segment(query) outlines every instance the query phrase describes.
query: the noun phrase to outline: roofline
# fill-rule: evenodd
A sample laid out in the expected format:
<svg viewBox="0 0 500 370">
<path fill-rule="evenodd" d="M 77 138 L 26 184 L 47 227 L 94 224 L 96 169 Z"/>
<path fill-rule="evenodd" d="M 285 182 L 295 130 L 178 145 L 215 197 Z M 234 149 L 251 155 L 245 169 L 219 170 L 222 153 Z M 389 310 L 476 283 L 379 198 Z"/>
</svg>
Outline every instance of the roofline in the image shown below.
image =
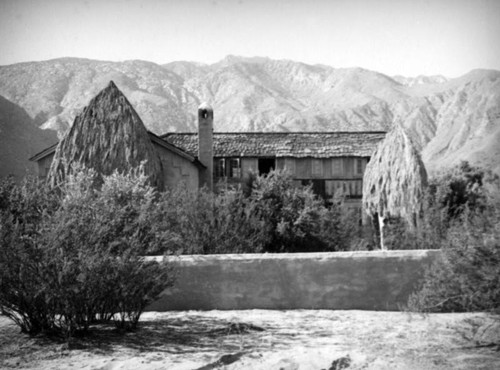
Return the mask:
<svg viewBox="0 0 500 370">
<path fill-rule="evenodd" d="M 259 132 L 250 132 L 243 131 L 239 132 L 213 132 L 214 135 L 260 135 L 264 134 L 269 135 L 297 134 L 359 134 L 387 134 L 388 131 L 295 131 L 287 131 Z M 173 132 L 159 135 L 160 138 L 168 137 L 170 135 L 198 135 L 198 132 Z"/>
<path fill-rule="evenodd" d="M 49 155 L 55 152 L 56 148 L 59 143 L 59 141 L 51 146 L 41 151 L 29 158 L 29 161 L 37 161 L 44 158 Z"/>
<path fill-rule="evenodd" d="M 188 160 L 194 164 L 203 168 L 206 168 L 197 158 L 193 156 L 172 144 L 166 141 L 152 132 L 148 131 L 149 136 L 150 140 L 155 143 L 167 149 L 184 158 Z M 38 161 L 52 154 L 56 151 L 57 145 L 60 143 L 58 142 L 51 146 L 41 151 L 28 159 L 31 161 Z"/>
<path fill-rule="evenodd" d="M 199 158 L 195 157 L 181 149 L 171 143 L 166 141 L 152 132 L 148 131 L 151 141 L 167 149 L 184 158 L 188 160 L 194 164 L 203 168 L 207 168 L 197 159 Z"/>
</svg>

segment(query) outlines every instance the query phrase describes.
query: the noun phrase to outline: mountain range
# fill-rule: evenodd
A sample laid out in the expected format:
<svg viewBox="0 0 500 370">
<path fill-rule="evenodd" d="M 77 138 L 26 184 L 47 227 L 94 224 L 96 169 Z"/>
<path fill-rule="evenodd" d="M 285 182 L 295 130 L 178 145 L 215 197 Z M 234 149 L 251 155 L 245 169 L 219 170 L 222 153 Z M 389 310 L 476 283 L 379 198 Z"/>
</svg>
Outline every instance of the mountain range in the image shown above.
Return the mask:
<svg viewBox="0 0 500 370">
<path fill-rule="evenodd" d="M 257 57 L 252 58 L 229 56 L 214 65 L 180 61 L 162 65 L 138 60 L 115 62 L 67 58 L 0 66 L 0 177 L 12 172 L 19 176 L 31 168 L 27 158 L 58 139 L 50 133 L 53 129 L 60 138 L 72 124 L 75 118 L 96 94 L 112 80 L 132 104 L 148 129 L 155 133 L 196 131 L 197 106 L 205 100 L 214 107 L 214 129 L 219 132 L 254 131 L 260 132 L 281 131 L 359 131 L 388 130 L 396 124 L 403 126 L 421 155 L 428 170 L 432 173 L 466 160 L 500 173 L 500 70 L 474 70 L 458 78 L 449 79 L 442 76 L 420 76 L 416 77 L 390 76 L 359 68 L 335 68 L 323 65 L 310 65 L 298 62 Z"/>
</svg>

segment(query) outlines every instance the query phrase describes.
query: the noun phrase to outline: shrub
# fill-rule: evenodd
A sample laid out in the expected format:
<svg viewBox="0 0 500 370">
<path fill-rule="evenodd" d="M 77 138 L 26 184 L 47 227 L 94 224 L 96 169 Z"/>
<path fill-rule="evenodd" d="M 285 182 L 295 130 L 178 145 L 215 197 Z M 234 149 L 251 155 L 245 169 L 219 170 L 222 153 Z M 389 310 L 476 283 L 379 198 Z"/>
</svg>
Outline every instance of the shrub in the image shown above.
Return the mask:
<svg viewBox="0 0 500 370">
<path fill-rule="evenodd" d="M 270 229 L 270 236 L 268 244 L 264 248 L 264 252 L 308 252 L 342 250 L 346 249 L 350 238 L 354 236 L 357 231 L 358 220 L 353 222 L 352 215 L 342 208 L 342 201 L 335 201 L 329 208 L 325 207 L 324 202 L 315 195 L 310 186 L 304 187 L 295 185 L 290 175 L 282 171 L 273 171 L 266 176 L 256 177 L 252 182 L 252 189 L 249 198 L 258 212 Z"/>
<path fill-rule="evenodd" d="M 414 230 L 406 225 L 399 218 L 392 218 L 387 220 L 385 229 L 387 249 L 438 249 L 446 246 L 449 231 L 457 228 L 457 224 L 462 226 L 468 217 L 486 212 L 489 204 L 500 196 L 500 179 L 490 171 L 470 166 L 468 162 L 463 162 L 453 168 L 431 180 L 425 195 L 422 215 L 418 220 L 418 228 Z"/>
<path fill-rule="evenodd" d="M 0 312 L 10 318 L 20 326 L 23 332 L 36 333 L 48 326 L 50 319 L 47 315 L 50 303 L 45 299 L 42 287 L 46 285 L 44 272 L 40 267 L 40 261 L 44 261 L 44 251 L 41 247 L 41 240 L 43 236 L 43 221 L 53 213 L 57 206 L 57 196 L 36 179 L 28 178 L 18 185 L 8 178 L 0 183 Z"/>
<path fill-rule="evenodd" d="M 344 251 L 362 249 L 366 249 L 366 243 L 363 239 L 361 230 L 359 210 L 353 209 L 349 209 L 345 207 L 342 198 L 334 198 L 330 205 L 322 208 L 321 213 L 319 228 L 315 233 L 315 237 L 321 242 L 321 251 Z"/>
<path fill-rule="evenodd" d="M 34 188 L 10 186 L 10 196 L 2 196 L 2 204 L 0 236 L 0 309 L 20 326 L 22 331 L 32 334 L 51 333 L 68 337 L 87 331 L 91 323 L 98 319 L 108 320 L 115 319 L 118 327 L 130 329 L 135 328 L 143 309 L 166 287 L 172 283 L 172 270 L 163 262 L 145 261 L 142 256 L 149 242 L 158 243 L 152 229 L 150 214 L 156 194 L 146 183 L 146 178 L 141 168 L 124 175 L 116 174 L 106 177 L 100 189 L 94 188 L 95 172 L 82 168 L 76 168 L 57 192 L 57 202 L 52 202 L 53 191 L 38 191 L 39 198 L 33 203 L 31 193 L 43 188 L 39 183 Z M 43 205 L 56 203 L 56 208 L 27 206 L 27 204 Z M 32 215 L 27 222 L 18 215 Z"/>
<path fill-rule="evenodd" d="M 432 180 L 429 187 L 429 193 L 427 199 L 427 207 L 436 207 L 442 211 L 446 212 L 446 222 L 454 220 L 461 216 L 465 210 L 476 212 L 481 212 L 486 209 L 489 197 L 499 193 L 500 188 L 498 175 L 486 170 L 476 167 L 471 166 L 467 161 L 462 161 L 459 165 Z"/>
<path fill-rule="evenodd" d="M 410 298 L 408 304 L 411 310 L 433 312 L 476 311 L 493 311 L 500 312 L 500 203 L 490 198 L 492 202 L 487 206 L 472 210 L 464 208 L 461 215 L 451 223 L 442 244 L 442 252 L 439 259 L 426 271 L 425 277 L 419 289 Z"/>
<path fill-rule="evenodd" d="M 230 189 L 222 190 L 218 195 L 203 189 L 193 192 L 180 187 L 162 194 L 158 206 L 161 213 L 159 217 L 159 230 L 170 230 L 171 236 L 168 242 L 164 243 L 170 253 L 201 254 L 226 253 L 250 253 L 261 252 L 268 238 L 268 228 L 255 206 L 249 199 L 244 197 L 241 191 Z"/>
<path fill-rule="evenodd" d="M 314 195 L 310 187 L 296 186 L 290 176 L 283 172 L 276 171 L 266 176 L 249 175 L 243 187 L 220 186 L 217 194 L 203 189 L 193 192 L 184 187 L 168 190 L 160 195 L 157 208 L 155 233 L 168 235 L 163 244 L 149 253 L 207 254 L 222 253 L 302 252 L 347 250 L 359 232 L 359 221 L 356 215 L 343 208 L 342 201 L 338 199 L 329 207 Z"/>
</svg>

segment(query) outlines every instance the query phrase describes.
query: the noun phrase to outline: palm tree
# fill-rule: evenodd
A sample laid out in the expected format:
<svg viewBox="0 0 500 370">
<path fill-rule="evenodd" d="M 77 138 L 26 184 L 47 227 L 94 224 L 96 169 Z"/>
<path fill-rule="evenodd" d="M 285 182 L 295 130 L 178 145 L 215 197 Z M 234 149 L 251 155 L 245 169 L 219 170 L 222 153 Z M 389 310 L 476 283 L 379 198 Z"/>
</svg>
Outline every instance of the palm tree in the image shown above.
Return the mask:
<svg viewBox="0 0 500 370">
<path fill-rule="evenodd" d="M 378 220 L 381 248 L 385 251 L 384 238 L 384 222 L 387 217 L 403 217 L 411 228 L 416 228 L 418 219 L 422 211 L 423 190 L 427 184 L 427 174 L 423 162 L 402 127 L 396 125 L 386 136 L 367 165 L 363 181 L 363 208 L 376 224 Z"/>
<path fill-rule="evenodd" d="M 88 168 L 94 169 L 99 176 L 110 175 L 116 171 L 126 173 L 132 168 L 138 168 L 142 162 L 144 173 L 148 176 L 150 183 L 160 189 L 163 188 L 162 164 L 149 135 L 142 121 L 131 104 L 125 96 L 111 80 L 107 87 L 97 94 L 75 119 L 73 125 L 57 146 L 48 176 L 49 183 L 54 186 L 60 183 L 72 169 L 74 163 L 78 163 Z"/>
</svg>

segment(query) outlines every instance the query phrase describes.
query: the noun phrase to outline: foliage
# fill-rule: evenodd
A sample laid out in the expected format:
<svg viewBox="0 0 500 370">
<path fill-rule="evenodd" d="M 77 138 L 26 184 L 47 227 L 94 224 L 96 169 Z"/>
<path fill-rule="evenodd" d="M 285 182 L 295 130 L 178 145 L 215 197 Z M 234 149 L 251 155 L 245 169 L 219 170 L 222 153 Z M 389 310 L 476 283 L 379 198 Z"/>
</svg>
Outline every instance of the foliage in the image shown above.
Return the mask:
<svg viewBox="0 0 500 370">
<path fill-rule="evenodd" d="M 159 228 L 164 231 L 169 230 L 172 236 L 165 245 L 170 253 L 200 254 L 227 253 L 245 253 L 260 252 L 268 237 L 268 227 L 260 216 L 258 211 L 252 203 L 238 190 L 227 189 L 215 194 L 204 189 L 197 192 L 192 192 L 183 188 L 177 188 L 172 190 L 168 190 L 162 194 L 158 203 L 159 215 Z"/>
<path fill-rule="evenodd" d="M 446 212 L 446 222 L 450 221 L 462 215 L 465 210 L 482 212 L 486 209 L 488 198 L 496 195 L 500 192 L 499 177 L 491 172 L 480 168 L 471 166 L 467 161 L 462 161 L 458 166 L 436 178 L 430 184 L 429 189 L 428 206 L 435 206 Z"/>
<path fill-rule="evenodd" d="M 500 312 L 500 218 L 497 208 L 496 215 L 488 214 L 469 216 L 465 221 L 452 227 L 446 240 L 441 256 L 428 270 L 421 288 L 409 298 L 409 307 L 417 311 L 438 312 L 471 311 L 487 310 Z M 496 225 L 491 224 L 496 221 Z"/>
<path fill-rule="evenodd" d="M 398 217 L 391 217 L 385 220 L 385 242 L 387 249 L 438 249 L 445 245 L 447 236 L 450 230 L 454 229 L 472 215 L 481 214 L 487 210 L 488 205 L 498 201 L 500 194 L 500 180 L 497 175 L 480 168 L 470 166 L 468 162 L 462 162 L 457 166 L 438 176 L 431 179 L 422 200 L 422 211 L 421 216 L 418 220 L 418 228 L 414 229 Z"/>
<path fill-rule="evenodd" d="M 282 171 L 273 171 L 266 176 L 256 177 L 252 183 L 252 189 L 249 198 L 263 219 L 266 225 L 269 225 L 270 238 L 268 243 L 264 248 L 264 252 L 308 252 L 342 250 L 347 249 L 348 239 L 355 234 L 357 222 L 353 222 L 352 218 L 342 217 L 346 210 L 342 208 L 342 202 L 337 200 L 329 208 L 325 207 L 324 202 L 314 195 L 311 187 L 295 186 L 290 175 Z"/>
<path fill-rule="evenodd" d="M 433 182 L 428 200 L 426 227 L 428 234 L 426 240 L 429 244 L 433 242 L 441 248 L 441 256 L 428 270 L 420 288 L 410 297 L 409 306 L 412 310 L 436 312 L 490 310 L 500 311 L 500 207 L 498 177 L 480 169 L 472 167 L 465 162 Z"/>
<path fill-rule="evenodd" d="M 148 252 L 153 253 L 162 252 L 192 254 L 238 253 L 289 252 L 306 252 L 344 250 L 348 249 L 353 239 L 359 231 L 359 222 L 354 214 L 345 210 L 340 199 L 328 208 L 314 195 L 310 187 L 296 186 L 288 174 L 276 170 L 265 176 L 250 174 L 248 183 L 241 188 L 220 187 L 220 191 L 215 194 L 204 189 L 194 193 L 183 187 L 169 190 L 160 195 L 158 203 L 156 232 L 170 235 L 161 248 Z"/>
<path fill-rule="evenodd" d="M 310 187 L 297 186 L 286 173 L 277 171 L 264 176 L 253 176 L 245 192 L 240 188 L 222 188 L 217 195 L 204 189 L 193 193 L 184 188 L 173 189 L 159 194 L 147 184 L 147 179 L 141 166 L 125 174 L 114 173 L 101 178 L 92 170 L 77 166 L 56 189 L 50 189 L 39 182 L 31 180 L 19 185 L 7 181 L 0 186 L 0 249 L 0 307 L 3 313 L 16 322 L 24 332 L 32 334 L 42 333 L 62 335 L 67 338 L 87 332 L 91 324 L 97 320 L 114 320 L 119 328 L 134 329 L 145 306 L 172 282 L 172 271 L 164 262 L 159 263 L 143 258 L 144 254 L 173 253 L 235 253 L 329 251 L 349 249 L 359 230 L 357 215 L 345 211 L 341 199 L 335 199 L 329 207 L 314 195 Z"/>
<path fill-rule="evenodd" d="M 39 182 L 31 181 L 18 186 L 7 184 L 1 185 L 0 266 L 0 307 L 3 313 L 16 322 L 23 332 L 31 334 L 43 333 L 60 335 L 67 338 L 87 331 L 91 323 L 98 319 L 115 321 L 119 328 L 134 329 L 143 310 L 163 289 L 172 283 L 172 270 L 163 262 L 148 261 L 141 257 L 146 249 L 146 245 L 157 237 L 151 230 L 152 223 L 149 214 L 156 193 L 146 183 L 146 178 L 141 168 L 122 175 L 116 173 L 105 178 L 100 190 L 94 187 L 95 172 L 84 168 L 76 168 L 58 191 L 51 191 Z"/>
</svg>

